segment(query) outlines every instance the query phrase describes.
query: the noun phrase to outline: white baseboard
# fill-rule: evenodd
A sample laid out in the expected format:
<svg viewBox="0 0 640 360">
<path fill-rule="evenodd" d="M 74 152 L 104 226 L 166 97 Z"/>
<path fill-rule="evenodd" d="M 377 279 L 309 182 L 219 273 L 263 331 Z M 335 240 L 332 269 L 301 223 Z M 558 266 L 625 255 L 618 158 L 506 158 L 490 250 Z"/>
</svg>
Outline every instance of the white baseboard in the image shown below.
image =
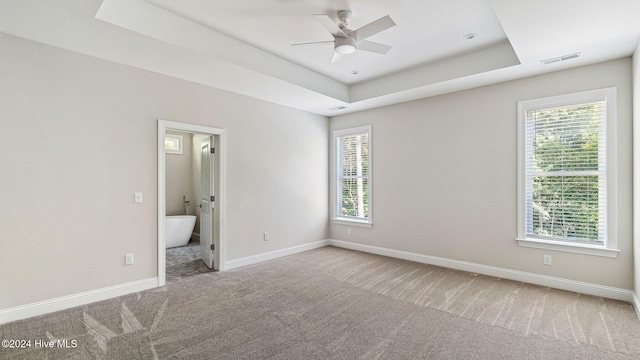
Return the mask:
<svg viewBox="0 0 640 360">
<path fill-rule="evenodd" d="M 554 288 L 623 301 L 633 303 L 636 309 L 636 314 L 639 314 L 640 304 L 632 291 L 624 289 L 560 278 L 514 270 L 468 262 L 408 252 L 332 239 L 328 242 L 333 246 L 375 254 L 433 265 L 501 278 Z"/>
<path fill-rule="evenodd" d="M 322 247 L 327 246 L 330 244 L 329 240 L 322 240 L 296 246 L 269 252 L 227 261 L 225 264 L 225 270 L 228 270 L 240 267 L 259 263 L 265 261 L 275 259 L 281 257 Z"/>
<path fill-rule="evenodd" d="M 94 302 L 108 299 L 158 287 L 158 278 L 155 277 L 132 282 L 51 299 L 6 309 L 0 309 L 0 324 L 11 322 L 83 305 Z M 273 251 L 265 253 L 233 260 L 226 263 L 226 269 L 230 269 L 253 264 L 329 245 L 329 240 L 323 240 L 310 243 Z"/>
<path fill-rule="evenodd" d="M 632 294 L 632 303 L 634 307 L 636 314 L 640 321 L 640 299 L 638 299 L 637 295 L 634 291 Z"/>
<path fill-rule="evenodd" d="M 0 324 L 6 323 L 45 314 L 62 310 L 94 302 L 108 299 L 153 288 L 158 287 L 158 278 L 154 277 L 94 290 L 84 292 L 61 297 L 38 302 L 0 310 Z"/>
<path fill-rule="evenodd" d="M 237 259 L 226 262 L 225 266 L 227 270 L 258 263 L 330 245 L 343 248 L 449 268 L 544 286 L 630 302 L 633 306 L 640 320 L 640 300 L 633 291 L 589 283 L 531 273 L 462 261 L 397 250 L 338 240 L 328 239 Z M 158 287 L 158 278 L 155 277 L 61 297 L 6 309 L 0 310 L 0 324 L 11 322 L 111 298 Z"/>
</svg>

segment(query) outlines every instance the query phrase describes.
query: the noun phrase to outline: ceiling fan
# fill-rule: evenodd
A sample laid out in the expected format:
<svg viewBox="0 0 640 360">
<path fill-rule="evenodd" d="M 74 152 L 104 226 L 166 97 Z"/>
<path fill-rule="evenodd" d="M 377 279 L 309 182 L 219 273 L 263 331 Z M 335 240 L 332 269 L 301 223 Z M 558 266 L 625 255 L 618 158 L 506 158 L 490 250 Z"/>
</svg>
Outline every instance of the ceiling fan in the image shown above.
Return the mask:
<svg viewBox="0 0 640 360">
<path fill-rule="evenodd" d="M 338 62 L 344 55 L 354 53 L 356 49 L 385 55 L 392 48 L 391 46 L 365 40 L 367 38 L 383 31 L 396 25 L 394 21 L 388 15 L 381 18 L 354 30 L 347 28 L 352 17 L 352 12 L 348 10 L 341 10 L 336 13 L 341 23 L 336 24 L 327 14 L 313 14 L 317 21 L 329 31 L 334 38 L 334 41 L 324 41 L 304 43 L 292 44 L 292 46 L 302 46 L 311 45 L 330 44 L 334 44 L 334 53 L 330 63 Z"/>
</svg>

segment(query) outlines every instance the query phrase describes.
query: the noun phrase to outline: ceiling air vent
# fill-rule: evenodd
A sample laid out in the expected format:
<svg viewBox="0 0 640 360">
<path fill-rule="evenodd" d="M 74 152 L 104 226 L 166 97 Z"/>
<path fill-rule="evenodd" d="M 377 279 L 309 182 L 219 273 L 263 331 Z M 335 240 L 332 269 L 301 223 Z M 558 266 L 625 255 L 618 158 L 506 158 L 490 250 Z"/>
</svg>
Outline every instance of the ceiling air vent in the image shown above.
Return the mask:
<svg viewBox="0 0 640 360">
<path fill-rule="evenodd" d="M 347 107 L 345 106 L 338 106 L 336 107 L 328 109 L 334 111 L 347 109 Z"/>
<path fill-rule="evenodd" d="M 569 54 L 562 56 L 553 58 L 541 61 L 541 64 L 546 65 L 559 62 L 573 59 L 577 58 L 582 54 L 579 52 L 575 53 Z"/>
</svg>

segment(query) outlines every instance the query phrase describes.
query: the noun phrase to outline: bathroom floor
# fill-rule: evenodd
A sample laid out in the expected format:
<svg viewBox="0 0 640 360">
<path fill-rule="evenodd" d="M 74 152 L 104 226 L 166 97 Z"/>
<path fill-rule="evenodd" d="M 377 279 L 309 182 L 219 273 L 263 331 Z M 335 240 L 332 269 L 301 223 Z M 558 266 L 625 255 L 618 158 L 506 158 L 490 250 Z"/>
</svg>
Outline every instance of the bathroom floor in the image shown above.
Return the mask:
<svg viewBox="0 0 640 360">
<path fill-rule="evenodd" d="M 170 248 L 166 250 L 166 280 L 171 281 L 201 273 L 213 271 L 207 268 L 207 266 L 200 260 L 200 246 L 199 242 L 190 241 L 187 245 L 179 247 Z"/>
</svg>

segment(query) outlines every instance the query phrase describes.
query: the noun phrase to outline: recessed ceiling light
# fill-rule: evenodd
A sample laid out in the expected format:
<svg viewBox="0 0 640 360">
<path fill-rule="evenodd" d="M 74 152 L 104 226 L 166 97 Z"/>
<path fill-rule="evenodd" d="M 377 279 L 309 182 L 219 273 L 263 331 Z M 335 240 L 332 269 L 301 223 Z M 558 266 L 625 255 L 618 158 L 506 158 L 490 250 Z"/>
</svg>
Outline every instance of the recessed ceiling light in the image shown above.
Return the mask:
<svg viewBox="0 0 640 360">
<path fill-rule="evenodd" d="M 475 38 L 478 35 L 475 33 L 469 33 L 465 35 L 464 34 L 463 39 L 467 40 L 471 40 Z"/>
<path fill-rule="evenodd" d="M 351 74 L 353 75 L 357 75 L 360 73 L 356 70 L 352 71 L 351 70 Z"/>
</svg>

